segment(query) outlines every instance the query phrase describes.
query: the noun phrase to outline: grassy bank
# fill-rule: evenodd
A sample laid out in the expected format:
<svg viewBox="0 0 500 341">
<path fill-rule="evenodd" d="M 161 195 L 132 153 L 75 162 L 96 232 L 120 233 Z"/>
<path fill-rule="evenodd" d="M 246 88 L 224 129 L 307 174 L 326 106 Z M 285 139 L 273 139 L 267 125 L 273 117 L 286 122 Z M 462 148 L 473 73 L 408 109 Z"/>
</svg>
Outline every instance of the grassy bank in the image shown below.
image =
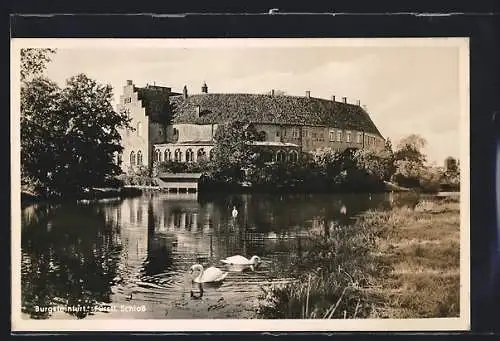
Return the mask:
<svg viewBox="0 0 500 341">
<path fill-rule="evenodd" d="M 413 210 L 401 208 L 395 212 L 373 214 L 373 221 L 379 220 L 386 225 L 384 235 L 377 243 L 380 260 L 391 266 L 391 270 L 383 276 L 378 276 L 374 287 L 370 289 L 373 295 L 379 298 L 380 303 L 371 313 L 372 317 L 409 318 L 440 317 L 459 317 L 460 277 L 460 218 L 458 197 L 451 196 L 430 201 L 421 201 Z"/>
<path fill-rule="evenodd" d="M 258 315 L 263 318 L 395 318 L 452 317 L 459 315 L 459 202 L 454 196 L 442 199 L 435 198 L 430 201 L 422 201 L 414 208 L 403 207 L 384 212 L 367 212 L 352 225 L 344 226 L 332 226 L 320 232 L 312 232 L 308 241 L 314 246 L 302 253 L 288 269 L 282 269 L 283 273 L 291 274 L 296 280 L 286 284 L 263 287 Z"/>
</svg>

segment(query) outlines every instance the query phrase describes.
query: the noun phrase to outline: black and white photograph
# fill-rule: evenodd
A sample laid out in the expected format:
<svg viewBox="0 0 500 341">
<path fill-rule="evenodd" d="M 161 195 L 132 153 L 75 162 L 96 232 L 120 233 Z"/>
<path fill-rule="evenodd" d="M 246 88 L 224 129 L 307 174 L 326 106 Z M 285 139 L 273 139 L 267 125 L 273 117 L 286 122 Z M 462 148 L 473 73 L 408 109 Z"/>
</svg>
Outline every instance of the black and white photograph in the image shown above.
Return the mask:
<svg viewBox="0 0 500 341">
<path fill-rule="evenodd" d="M 467 38 L 408 38 L 130 39 L 13 39 L 11 43 L 12 229 L 12 330 L 142 330 L 147 331 L 326 330 L 466 330 L 469 326 L 469 55 Z"/>
</svg>

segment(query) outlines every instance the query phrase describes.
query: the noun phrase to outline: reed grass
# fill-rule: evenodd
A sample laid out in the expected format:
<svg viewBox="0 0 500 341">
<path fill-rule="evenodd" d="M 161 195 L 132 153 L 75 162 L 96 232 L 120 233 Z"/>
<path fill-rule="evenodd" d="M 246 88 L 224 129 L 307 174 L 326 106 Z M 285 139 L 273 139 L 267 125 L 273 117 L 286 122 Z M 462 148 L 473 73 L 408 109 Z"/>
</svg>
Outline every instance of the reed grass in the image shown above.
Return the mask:
<svg viewBox="0 0 500 341">
<path fill-rule="evenodd" d="M 263 286 L 258 313 L 259 318 L 395 318 L 448 317 L 459 316 L 459 200 L 442 200 L 428 200 L 417 205 L 413 208 L 405 207 L 395 208 L 389 211 L 369 211 L 362 215 L 353 225 L 332 227 L 327 235 L 315 233 L 308 236 L 309 242 L 313 245 L 288 272 L 298 280 L 282 284 Z"/>
</svg>

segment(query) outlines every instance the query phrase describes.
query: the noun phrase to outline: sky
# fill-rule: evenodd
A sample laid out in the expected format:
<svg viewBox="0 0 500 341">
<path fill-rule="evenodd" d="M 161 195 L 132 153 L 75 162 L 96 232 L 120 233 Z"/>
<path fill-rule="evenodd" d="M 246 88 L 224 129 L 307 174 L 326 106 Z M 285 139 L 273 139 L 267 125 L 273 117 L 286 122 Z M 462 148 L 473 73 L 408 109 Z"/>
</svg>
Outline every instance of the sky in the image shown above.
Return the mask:
<svg viewBox="0 0 500 341">
<path fill-rule="evenodd" d="M 157 47 L 93 47 L 87 44 L 79 47 L 63 47 L 58 49 L 46 71 L 47 76 L 62 86 L 69 77 L 81 73 L 113 87 L 116 102 L 127 80 L 132 80 L 136 86 L 144 86 L 148 83 L 171 87 L 173 91 L 181 92 L 185 84 L 190 94 L 200 93 L 202 83 L 207 82 L 209 93 L 265 93 L 273 89 L 283 90 L 289 95 L 304 96 L 306 91 L 310 91 L 312 97 L 330 99 L 333 94 L 339 99 L 345 96 L 350 104 L 360 100 L 385 138 L 390 138 L 395 146 L 402 137 L 415 133 L 425 138 L 428 144 L 424 150 L 429 161 L 442 165 L 447 156 L 460 157 L 460 114 L 462 102 L 460 97 L 459 48 L 455 46 L 424 45 L 354 46 L 299 46 L 261 46 L 227 45 L 219 46 Z"/>
</svg>

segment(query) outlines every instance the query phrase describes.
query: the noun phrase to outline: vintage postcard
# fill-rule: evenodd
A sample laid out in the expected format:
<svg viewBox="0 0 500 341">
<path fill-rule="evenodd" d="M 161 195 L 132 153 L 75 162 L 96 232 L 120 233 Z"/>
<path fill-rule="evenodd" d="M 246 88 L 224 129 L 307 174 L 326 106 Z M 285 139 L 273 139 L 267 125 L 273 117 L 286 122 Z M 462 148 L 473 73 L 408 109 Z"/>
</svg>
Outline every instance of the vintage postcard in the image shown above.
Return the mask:
<svg viewBox="0 0 500 341">
<path fill-rule="evenodd" d="M 469 43 L 468 38 L 322 39 L 13 39 L 11 44 L 12 230 L 12 331 L 382 331 L 430 331 L 469 330 L 470 324 L 469 245 Z"/>
</svg>

